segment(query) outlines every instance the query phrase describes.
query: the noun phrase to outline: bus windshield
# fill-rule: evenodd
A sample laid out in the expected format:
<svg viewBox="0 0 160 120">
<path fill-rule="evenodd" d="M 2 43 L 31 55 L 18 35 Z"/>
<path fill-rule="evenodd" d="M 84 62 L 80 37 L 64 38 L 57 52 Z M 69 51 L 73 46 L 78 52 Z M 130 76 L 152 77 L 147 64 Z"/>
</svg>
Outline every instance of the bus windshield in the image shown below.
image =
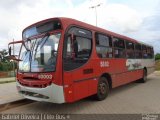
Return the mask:
<svg viewBox="0 0 160 120">
<path fill-rule="evenodd" d="M 22 46 L 20 55 L 20 59 L 23 60 L 19 62 L 19 71 L 22 72 L 50 72 L 55 71 L 56 65 L 56 60 L 58 51 L 58 47 L 61 34 L 62 33 L 55 33 L 57 34 L 49 35 L 41 38 L 33 39 L 32 39 L 30 44 L 31 44 L 30 50 L 27 50 L 23 44 Z"/>
</svg>

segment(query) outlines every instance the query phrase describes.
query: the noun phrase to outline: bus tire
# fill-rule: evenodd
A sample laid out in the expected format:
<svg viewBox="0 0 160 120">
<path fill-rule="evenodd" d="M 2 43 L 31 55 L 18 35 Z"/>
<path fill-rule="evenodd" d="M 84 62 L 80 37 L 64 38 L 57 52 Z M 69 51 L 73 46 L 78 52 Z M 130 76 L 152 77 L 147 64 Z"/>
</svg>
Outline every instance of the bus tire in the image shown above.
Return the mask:
<svg viewBox="0 0 160 120">
<path fill-rule="evenodd" d="M 97 93 L 95 96 L 96 100 L 101 101 L 105 99 L 108 95 L 109 91 L 109 85 L 107 79 L 104 77 L 100 77 L 99 82 L 98 80 Z"/>
<path fill-rule="evenodd" d="M 147 70 L 145 69 L 143 69 L 143 75 L 140 81 L 143 83 L 145 83 L 147 80 Z"/>
</svg>

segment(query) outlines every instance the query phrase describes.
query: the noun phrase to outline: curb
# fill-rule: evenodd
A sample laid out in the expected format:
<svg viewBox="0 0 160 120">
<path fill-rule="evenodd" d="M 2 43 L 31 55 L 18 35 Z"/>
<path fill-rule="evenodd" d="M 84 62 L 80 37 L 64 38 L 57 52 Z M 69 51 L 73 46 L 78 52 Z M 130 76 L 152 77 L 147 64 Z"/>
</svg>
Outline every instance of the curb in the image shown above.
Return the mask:
<svg viewBox="0 0 160 120">
<path fill-rule="evenodd" d="M 10 80 L 12 81 L 0 81 L 0 84 L 10 83 L 13 82 L 17 82 L 14 80 Z"/>
</svg>

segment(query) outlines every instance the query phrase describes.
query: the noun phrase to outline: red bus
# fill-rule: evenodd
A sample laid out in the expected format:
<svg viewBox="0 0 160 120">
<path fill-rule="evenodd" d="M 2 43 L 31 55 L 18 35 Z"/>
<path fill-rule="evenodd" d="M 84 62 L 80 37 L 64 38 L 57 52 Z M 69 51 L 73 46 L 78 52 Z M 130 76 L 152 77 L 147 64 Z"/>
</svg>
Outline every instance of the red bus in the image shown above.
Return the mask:
<svg viewBox="0 0 160 120">
<path fill-rule="evenodd" d="M 73 102 L 89 96 L 94 96 L 98 100 L 104 100 L 108 94 L 111 89 L 137 80 L 144 83 L 147 79 L 147 75 L 154 71 L 154 52 L 153 47 L 144 43 L 135 40 L 128 37 L 117 34 L 73 19 L 67 18 L 52 18 L 50 19 L 44 20 L 31 25 L 23 30 L 22 35 L 22 40 L 17 42 L 13 42 L 9 44 L 21 43 L 18 61 L 17 77 L 17 88 L 19 93 L 26 98 L 38 101 L 43 101 L 56 103 L 60 103 Z M 11 55 L 11 48 L 9 48 L 10 53 Z"/>
</svg>

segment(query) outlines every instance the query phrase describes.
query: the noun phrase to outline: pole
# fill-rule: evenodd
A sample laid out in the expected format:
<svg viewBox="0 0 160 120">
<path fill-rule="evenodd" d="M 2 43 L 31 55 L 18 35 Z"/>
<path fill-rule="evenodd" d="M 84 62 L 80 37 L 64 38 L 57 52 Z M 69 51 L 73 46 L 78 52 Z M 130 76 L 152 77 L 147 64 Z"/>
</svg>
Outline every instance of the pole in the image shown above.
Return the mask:
<svg viewBox="0 0 160 120">
<path fill-rule="evenodd" d="M 95 5 L 90 7 L 90 8 L 95 9 L 95 13 L 96 23 L 96 27 L 97 25 L 97 19 L 98 19 L 97 15 L 98 17 L 97 12 L 97 7 L 99 7 L 102 3 Z"/>
<path fill-rule="evenodd" d="M 95 10 L 96 22 L 96 27 L 97 25 L 97 10 L 95 6 Z"/>
</svg>

